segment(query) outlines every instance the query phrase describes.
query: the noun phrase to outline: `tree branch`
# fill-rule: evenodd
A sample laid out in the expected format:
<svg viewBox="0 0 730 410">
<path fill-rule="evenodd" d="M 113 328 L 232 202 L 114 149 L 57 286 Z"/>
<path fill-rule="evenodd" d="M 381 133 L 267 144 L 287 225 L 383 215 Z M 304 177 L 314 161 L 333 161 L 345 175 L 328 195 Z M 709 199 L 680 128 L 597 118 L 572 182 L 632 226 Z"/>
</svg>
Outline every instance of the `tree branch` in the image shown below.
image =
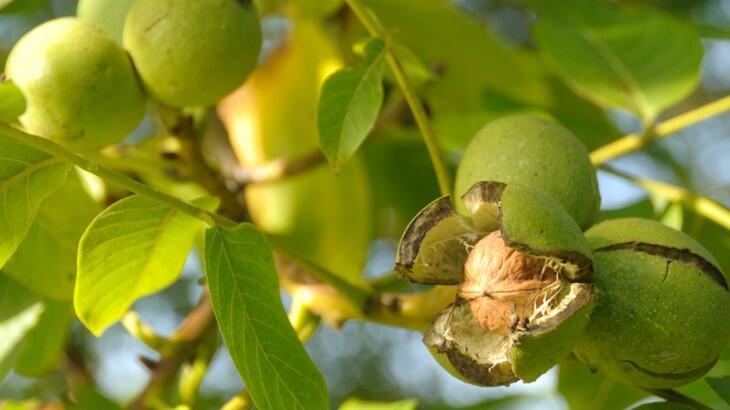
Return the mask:
<svg viewBox="0 0 730 410">
<path fill-rule="evenodd" d="M 603 165 L 598 168 L 608 173 L 617 176 L 633 183 L 647 191 L 648 193 L 656 195 L 671 201 L 679 202 L 696 213 L 709 219 L 729 230 L 730 230 L 730 209 L 716 201 L 683 188 L 662 182 L 630 175 L 607 165 Z"/>
<path fill-rule="evenodd" d="M 191 203 L 169 195 L 145 184 L 139 182 L 72 152 L 51 140 L 30 134 L 6 124 L 0 124 L 0 133 L 55 157 L 71 163 L 85 170 L 134 193 L 145 196 L 199 219 L 211 226 L 216 225 L 231 227 L 236 226 L 235 222 L 217 213 L 210 212 Z"/>
<path fill-rule="evenodd" d="M 152 375 L 146 387 L 137 399 L 127 406 L 126 410 L 143 410 L 151 408 L 161 400 L 160 396 L 169 388 L 183 365 L 194 356 L 197 347 L 205 338 L 208 333 L 216 331 L 216 323 L 208 293 L 204 292 L 200 302 L 189 314 L 170 339 L 174 346 L 167 351 L 161 352 L 161 358 L 154 366 Z"/>
<path fill-rule="evenodd" d="M 379 23 L 371 11 L 358 0 L 346 0 L 347 4 L 370 35 L 384 39 L 386 44 L 386 61 L 398 85 L 401 90 L 421 133 L 431 159 L 442 195 L 448 195 L 452 193 L 449 171 L 439 149 L 435 133 L 430 123 L 427 115 L 409 79 L 395 54 L 392 50 L 392 39 Z"/>
<path fill-rule="evenodd" d="M 596 166 L 600 165 L 614 158 L 633 152 L 637 151 L 658 140 L 669 136 L 683 129 L 693 125 L 713 116 L 723 113 L 730 110 L 730 96 L 727 96 L 657 124 L 648 135 L 630 134 L 618 139 L 599 148 L 590 153 L 591 162 Z"/>
<path fill-rule="evenodd" d="M 202 144 L 203 133 L 200 129 L 205 120 L 196 118 L 176 110 L 166 122 L 166 127 L 171 133 L 179 138 L 182 144 L 182 152 L 194 180 L 200 184 L 211 194 L 221 199 L 221 208 L 219 212 L 236 221 L 242 221 L 248 218 L 245 207 L 234 189 L 230 189 L 219 173 L 211 167 L 204 155 Z"/>
</svg>

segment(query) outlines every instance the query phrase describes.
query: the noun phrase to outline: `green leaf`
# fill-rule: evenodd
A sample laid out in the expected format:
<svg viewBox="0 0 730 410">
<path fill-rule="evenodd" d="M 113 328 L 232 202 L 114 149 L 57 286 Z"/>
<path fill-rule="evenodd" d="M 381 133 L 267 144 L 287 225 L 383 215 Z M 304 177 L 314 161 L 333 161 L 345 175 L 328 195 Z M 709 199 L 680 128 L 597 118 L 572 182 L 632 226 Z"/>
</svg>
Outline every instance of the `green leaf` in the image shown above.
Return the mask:
<svg viewBox="0 0 730 410">
<path fill-rule="evenodd" d="M 317 109 L 317 124 L 322 150 L 335 171 L 339 171 L 345 163 L 358 149 L 374 126 L 383 100 L 383 91 L 382 82 L 384 67 L 384 55 L 385 43 L 380 39 L 373 39 L 365 46 L 365 60 L 360 66 L 353 68 L 345 68 L 332 74 L 323 84 Z"/>
<path fill-rule="evenodd" d="M 67 410 L 98 410 L 102 409 L 107 410 L 117 410 L 121 408 L 118 404 L 107 398 L 92 388 L 87 386 L 82 386 L 75 395 L 76 400 L 75 403 L 68 405 Z"/>
<path fill-rule="evenodd" d="M 682 204 L 678 202 L 675 202 L 668 205 L 665 210 L 660 220 L 663 224 L 668 226 L 676 230 L 682 231 L 683 226 L 684 222 L 684 210 Z"/>
<path fill-rule="evenodd" d="M 427 151 L 419 136 L 418 131 L 412 128 L 406 129 L 391 127 L 384 134 L 382 138 L 377 138 L 363 147 L 362 153 L 367 167 L 373 200 L 372 209 L 376 220 L 371 224 L 375 229 L 374 236 L 399 239 L 410 220 L 427 204 L 439 195 L 438 186 Z"/>
<path fill-rule="evenodd" d="M 313 410 L 329 408 L 327 389 L 322 375 L 306 353 L 288 319 L 280 299 L 279 286 L 272 253 L 264 236 L 253 225 L 243 224 L 233 229 L 218 227 L 208 229 L 206 236 L 206 270 L 214 312 L 226 344 L 234 362 L 258 408 L 276 410 L 300 409 Z"/>
<path fill-rule="evenodd" d="M 74 282 L 76 274 L 76 258 L 78 242 L 87 226 L 102 209 L 85 191 L 77 175 L 73 173 L 59 189 L 44 200 L 39 209 L 35 220 L 24 240 L 3 270 L 6 274 L 31 291 L 44 297 L 60 300 L 72 300 Z M 39 260 L 43 260 L 43 268 L 39 269 Z"/>
<path fill-rule="evenodd" d="M 455 111 L 462 112 L 478 110 L 481 106 L 481 95 L 486 90 L 492 90 L 532 106 L 545 104 L 547 95 L 545 84 L 531 73 L 532 67 L 522 65 L 515 59 L 516 54 L 508 51 L 493 37 L 483 24 L 460 10 L 452 0 L 363 0 L 364 4 L 376 15 L 388 33 L 396 40 L 410 49 L 429 67 L 441 67 L 439 79 L 424 90 L 430 108 L 439 113 Z M 396 48 L 399 58 L 403 57 Z"/>
<path fill-rule="evenodd" d="M 5 276 L 0 274 L 0 336 L 0 381 L 2 381 L 14 364 L 18 353 L 18 347 L 28 333 L 38 321 L 44 309 L 43 304 L 26 290 Z"/>
<path fill-rule="evenodd" d="M 730 404 L 730 376 L 726 377 L 719 378 L 711 377 L 706 377 L 705 380 L 710 386 L 726 403 Z"/>
<path fill-rule="evenodd" d="M 0 269 L 9 260 L 26 235 L 31 226 L 40 203 L 63 183 L 70 168 L 68 164 L 39 151 L 16 142 L 4 136 L 0 137 Z"/>
<path fill-rule="evenodd" d="M 649 395 L 648 393 L 631 386 L 607 377 L 600 373 L 591 373 L 586 367 L 579 363 L 567 361 L 559 365 L 558 392 L 564 397 L 570 409 L 615 410 L 624 410 L 631 404 Z"/>
<path fill-rule="evenodd" d="M 63 355 L 66 341 L 73 316 L 70 302 L 62 301 L 43 300 L 44 309 L 36 325 L 24 338 L 14 368 L 15 372 L 26 377 L 39 377 L 55 369 Z"/>
<path fill-rule="evenodd" d="M 95 218 L 81 238 L 78 256 L 78 273 L 74 294 L 74 308 L 79 318 L 90 331 L 98 336 L 109 326 L 121 318 L 138 298 L 155 293 L 173 283 L 178 277 L 201 226 L 201 221 L 146 197 L 131 196 L 112 205 Z M 213 198 L 204 198 L 199 204 L 208 208 L 214 208 Z"/>
<path fill-rule="evenodd" d="M 471 405 L 454 407 L 445 405 L 438 405 L 423 407 L 423 410 L 497 410 L 518 409 L 527 407 L 531 408 L 536 406 L 531 403 L 536 403 L 537 400 L 530 400 L 530 395 L 515 395 L 482 401 Z M 548 396 L 543 396 L 538 399 L 543 403 L 547 400 L 552 400 L 552 398 Z"/>
<path fill-rule="evenodd" d="M 730 231 L 699 214 L 687 209 L 684 210 L 685 218 L 684 231 L 696 239 L 706 247 L 717 260 L 721 268 L 726 274 L 730 273 Z M 730 374 L 730 368 L 727 373 Z"/>
<path fill-rule="evenodd" d="M 16 0 L 0 0 L 5 3 L 0 9 L 0 14 L 22 16 L 20 15 L 36 13 L 50 7 L 49 2 L 51 0 L 24 0 L 20 1 Z M 50 13 L 45 17 L 50 19 Z"/>
<path fill-rule="evenodd" d="M 620 9 L 604 1 L 567 0 L 563 1 L 532 1 L 538 10 L 539 18 L 535 26 L 535 36 L 542 54 L 547 62 L 565 82 L 579 94 L 601 106 L 624 108 L 634 112 L 650 122 L 666 108 L 676 103 L 692 91 L 698 83 L 703 49 L 699 36 L 690 28 L 659 11 L 647 8 L 628 8 Z"/>
<path fill-rule="evenodd" d="M 12 3 L 13 3 L 14 0 L 0 0 L 0 10 L 4 9 L 6 7 Z"/>
<path fill-rule="evenodd" d="M 418 403 L 415 399 L 404 400 L 396 402 L 384 403 L 386 402 L 371 402 L 355 398 L 351 398 L 344 402 L 339 408 L 339 410 L 416 410 Z"/>
<path fill-rule="evenodd" d="M 22 114 L 26 108 L 26 101 L 20 89 L 11 82 L 5 81 L 0 83 L 0 121 L 5 122 L 9 122 L 14 120 Z"/>
</svg>

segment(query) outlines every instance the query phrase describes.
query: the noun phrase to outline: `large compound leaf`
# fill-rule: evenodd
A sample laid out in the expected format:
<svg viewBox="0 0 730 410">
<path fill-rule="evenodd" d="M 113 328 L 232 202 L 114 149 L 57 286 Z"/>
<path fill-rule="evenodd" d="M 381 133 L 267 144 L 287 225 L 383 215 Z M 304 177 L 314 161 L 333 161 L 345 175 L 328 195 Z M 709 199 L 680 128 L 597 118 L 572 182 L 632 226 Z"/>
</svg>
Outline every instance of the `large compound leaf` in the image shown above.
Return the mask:
<svg viewBox="0 0 730 410">
<path fill-rule="evenodd" d="M 100 206 L 94 201 L 84 189 L 77 175 L 73 173 L 55 193 L 45 199 L 38 210 L 36 218 L 24 240 L 2 271 L 31 291 L 44 297 L 60 300 L 72 300 L 76 268 L 76 259 L 78 242 L 87 226 L 101 210 Z M 42 261 L 42 269 L 39 269 L 39 261 Z"/>
<path fill-rule="evenodd" d="M 280 298 L 278 279 L 274 264 L 273 256 L 265 237 L 253 225 L 244 224 L 232 229 L 219 227 L 208 229 L 206 237 L 206 270 L 214 312 L 226 344 L 234 362 L 258 408 L 270 410 L 288 410 L 293 409 L 316 410 L 329 408 L 327 390 L 322 375 L 306 353 L 288 319 Z"/>
<path fill-rule="evenodd" d="M 607 1 L 591 0 L 563 0 L 559 1 L 533 1 L 540 15 L 534 30 L 541 52 L 545 59 L 571 88 L 588 99 L 603 107 L 620 107 L 630 110 L 651 121 L 666 108 L 676 103 L 694 89 L 698 83 L 700 66 L 703 50 L 698 34 L 661 12 L 647 8 L 632 8 L 620 9 L 610 5 Z"/>
<path fill-rule="evenodd" d="M 77 278 L 74 293 L 74 307 L 79 318 L 87 328 L 97 335 L 101 334 L 107 327 L 120 319 L 137 299 L 154 293 L 168 286 L 176 280 L 193 245 L 194 240 L 201 227 L 201 221 L 146 197 L 131 196 L 112 205 L 95 218 L 82 237 L 79 245 Z M 206 198 L 205 203 L 208 207 L 214 207 L 211 198 Z"/>
<path fill-rule="evenodd" d="M 317 123 L 322 150 L 335 171 L 339 171 L 347 160 L 356 152 L 374 126 L 383 100 L 383 90 L 382 83 L 384 67 L 384 55 L 385 43 L 380 39 L 373 39 L 365 46 L 365 58 L 360 66 L 353 68 L 345 68 L 332 74 L 323 85 L 318 104 Z"/>
<path fill-rule="evenodd" d="M 44 309 L 43 305 L 36 297 L 4 275 L 0 275 L 0 382 L 4 379 L 16 360 L 20 344 L 29 331 L 33 328 L 38 321 Z"/>
<path fill-rule="evenodd" d="M 32 224 L 39 206 L 42 201 L 59 187 L 65 179 L 70 166 L 44 153 L 21 144 L 7 137 L 0 135 L 0 268 L 4 266 L 23 240 Z"/>
</svg>

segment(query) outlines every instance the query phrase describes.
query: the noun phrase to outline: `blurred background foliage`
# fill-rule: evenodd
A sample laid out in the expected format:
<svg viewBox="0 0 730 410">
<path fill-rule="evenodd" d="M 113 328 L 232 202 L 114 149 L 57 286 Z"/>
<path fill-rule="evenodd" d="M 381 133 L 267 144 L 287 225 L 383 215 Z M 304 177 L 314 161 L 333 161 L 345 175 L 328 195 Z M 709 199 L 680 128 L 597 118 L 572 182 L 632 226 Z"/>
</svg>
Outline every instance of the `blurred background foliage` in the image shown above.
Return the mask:
<svg viewBox="0 0 730 410">
<path fill-rule="evenodd" d="M 730 2 L 722 0 L 652 0 L 540 2 L 509 0 L 366 0 L 398 45 L 396 52 L 421 95 L 451 167 L 455 167 L 469 138 L 488 121 L 508 113 L 531 111 L 552 115 L 569 128 L 592 150 L 622 135 L 641 131 L 642 121 L 667 118 L 729 94 L 730 88 Z M 240 165 L 254 166 L 284 157 L 305 157 L 319 149 L 314 121 L 319 87 L 329 72 L 359 59 L 352 46 L 365 38 L 361 26 L 340 0 L 257 0 L 265 37 L 260 67 L 243 87 L 207 114 L 209 130 L 202 146 L 189 146 L 165 133 L 164 114 L 151 112 L 129 142 L 96 158 L 155 186 L 188 199 L 204 192 L 198 183 L 208 170 L 189 166 L 189 158 L 203 152 L 208 165 L 235 180 Z M 391 271 L 396 242 L 409 219 L 439 193 L 426 150 L 401 94 L 386 82 L 386 100 L 375 128 L 357 157 L 336 178 L 324 164 L 281 182 L 252 184 L 245 193 L 252 220 L 304 254 L 353 281 Z M 80 174 L 46 202 L 27 240 L 0 279 L 12 281 L 18 292 L 34 291 L 48 303 L 40 323 L 48 323 L 30 332 L 13 372 L 0 387 L 0 399 L 59 400 L 70 385 L 94 379 L 98 389 L 78 392 L 79 409 L 111 409 L 134 398 L 146 385 L 148 373 L 139 357 L 154 359 L 158 356 L 117 325 L 96 339 L 74 320 L 70 307 L 75 247 L 83 227 L 101 208 L 126 194 L 89 176 Z M 306 347 L 326 377 L 334 407 L 345 409 L 530 409 L 621 409 L 647 398 L 648 394 L 567 361 L 532 384 L 488 389 L 466 385 L 447 374 L 434 362 L 415 331 L 350 321 L 341 328 L 320 327 Z M 722 115 L 688 128 L 641 151 L 610 161 L 617 170 L 675 184 L 730 205 L 730 115 Z M 559 31 L 542 19 L 570 19 L 563 25 L 598 24 L 611 19 L 626 19 L 626 29 L 650 33 L 639 55 L 625 55 L 626 60 L 645 70 L 645 101 L 610 81 L 596 93 L 594 85 L 608 74 L 582 69 L 592 57 L 569 30 Z M 725 228 L 674 203 L 651 195 L 617 176 L 599 172 L 603 217 L 638 216 L 658 219 L 701 240 L 730 272 L 730 234 Z M 202 273 L 198 254 L 192 253 L 180 280 L 163 292 L 136 302 L 134 310 L 160 334 L 170 334 L 200 298 Z M 0 10 L 0 61 L 21 35 L 45 20 L 77 13 L 74 0 L 14 0 Z M 222 344 L 203 382 L 197 409 L 217 408 L 243 387 Z M 114 9 L 82 8 L 85 18 L 100 22 L 119 40 L 126 1 L 108 2 Z M 35 255 L 23 249 L 45 249 L 48 264 L 66 283 L 44 283 L 25 271 Z M 728 408 L 703 379 L 679 389 L 715 408 Z M 730 351 L 711 372 L 711 376 L 730 375 Z M 675 80 L 669 83 L 658 75 L 668 70 Z M 77 205 L 59 212 L 57 204 L 73 202 Z M 679 32 L 665 29 L 665 24 L 681 26 Z M 365 401 L 393 402 L 386 407 Z M 67 237 L 71 245 L 53 240 Z M 700 35 L 701 47 L 691 40 Z"/>
</svg>

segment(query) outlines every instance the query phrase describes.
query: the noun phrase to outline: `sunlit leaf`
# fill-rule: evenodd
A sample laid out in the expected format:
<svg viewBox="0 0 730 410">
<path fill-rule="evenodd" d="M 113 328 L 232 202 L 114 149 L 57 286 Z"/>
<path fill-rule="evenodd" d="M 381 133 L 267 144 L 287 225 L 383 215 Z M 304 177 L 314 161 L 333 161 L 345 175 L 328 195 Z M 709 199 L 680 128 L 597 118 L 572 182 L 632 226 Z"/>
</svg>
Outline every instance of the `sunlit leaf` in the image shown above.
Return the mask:
<svg viewBox="0 0 730 410">
<path fill-rule="evenodd" d="M 95 218 L 84 233 L 79 245 L 77 278 L 74 293 L 74 308 L 79 318 L 94 334 L 99 335 L 110 325 L 120 319 L 137 299 L 156 292 L 168 286 L 178 278 L 195 238 L 202 225 L 200 221 L 188 215 L 142 196 L 131 196 L 112 205 Z M 215 199 L 204 198 L 198 203 L 209 208 L 215 207 Z"/>
<path fill-rule="evenodd" d="M 355 398 L 351 398 L 344 402 L 339 408 L 339 410 L 416 410 L 418 403 L 415 399 L 404 400 L 395 402 L 379 402 L 367 401 Z"/>
<path fill-rule="evenodd" d="M 257 407 L 263 409 L 290 409 L 323 410 L 329 408 L 327 391 L 322 375 L 308 356 L 289 321 L 280 299 L 278 278 L 274 265 L 273 255 L 265 238 L 253 225 L 243 224 L 233 229 L 217 227 L 209 229 L 206 236 L 206 272 L 215 315 L 232 358 L 248 389 Z"/>
<path fill-rule="evenodd" d="M 0 216 L 0 268 L 4 265 L 13 254 L 24 238 L 31 226 L 40 203 L 63 183 L 70 166 L 44 153 L 16 142 L 4 136 L 0 136 Z"/>
<path fill-rule="evenodd" d="M 541 397 L 537 400 L 531 400 L 529 396 L 524 396 L 516 395 L 481 401 L 472 405 L 462 406 L 455 406 L 441 405 L 427 406 L 423 407 L 423 410 L 505 410 L 526 408 L 539 407 L 546 399 L 545 397 Z"/>
<path fill-rule="evenodd" d="M 74 172 L 60 188 L 44 200 L 39 209 L 35 220 L 24 240 L 2 271 L 31 291 L 47 298 L 66 300 L 72 299 L 76 268 L 76 259 L 78 242 L 87 226 L 101 210 L 100 206 L 85 192 L 77 176 Z M 43 260 L 43 269 L 38 269 L 38 263 Z"/>
<path fill-rule="evenodd" d="M 16 360 L 19 346 L 28 333 L 38 321 L 44 309 L 43 305 L 36 297 L 4 275 L 0 275 L 0 336 L 0 382 L 4 379 Z"/>
<path fill-rule="evenodd" d="M 544 58 L 574 91 L 599 105 L 607 107 L 621 107 L 632 111 L 651 121 L 666 108 L 678 102 L 695 88 L 699 79 L 699 71 L 703 50 L 699 37 L 694 31 L 661 12 L 647 8 L 630 8 L 620 9 L 603 1 L 568 0 L 564 1 L 533 1 L 538 11 L 539 17 L 535 29 L 535 36 Z"/>
<path fill-rule="evenodd" d="M 26 377 L 39 377 L 56 368 L 64 352 L 71 321 L 73 317 L 71 302 L 53 300 L 43 300 L 44 309 L 37 323 L 25 337 L 20 348 L 14 368 L 15 372 Z"/>
<path fill-rule="evenodd" d="M 11 82 L 5 81 L 0 83 L 0 121 L 5 122 L 9 122 L 14 120 L 18 117 L 25 111 L 26 107 L 25 99 L 20 89 Z"/>
<path fill-rule="evenodd" d="M 571 362 L 565 362 L 560 364 L 559 370 L 558 391 L 566 400 L 570 409 L 615 410 L 624 410 L 631 404 L 647 396 L 647 393 L 639 389 L 607 377 L 601 373 L 592 373 L 582 364 Z"/>
<path fill-rule="evenodd" d="M 661 222 L 665 225 L 677 230 L 681 231 L 683 227 L 684 219 L 684 210 L 681 203 L 673 203 L 667 206 L 661 218 Z"/>
<path fill-rule="evenodd" d="M 365 46 L 365 57 L 362 64 L 354 68 L 345 68 L 334 73 L 324 82 L 318 103 L 317 120 L 321 148 L 335 171 L 339 171 L 347 160 L 355 153 L 374 126 L 383 100 L 383 90 L 382 83 L 384 64 L 384 53 L 385 43 L 380 39 L 373 39 Z"/>
</svg>

